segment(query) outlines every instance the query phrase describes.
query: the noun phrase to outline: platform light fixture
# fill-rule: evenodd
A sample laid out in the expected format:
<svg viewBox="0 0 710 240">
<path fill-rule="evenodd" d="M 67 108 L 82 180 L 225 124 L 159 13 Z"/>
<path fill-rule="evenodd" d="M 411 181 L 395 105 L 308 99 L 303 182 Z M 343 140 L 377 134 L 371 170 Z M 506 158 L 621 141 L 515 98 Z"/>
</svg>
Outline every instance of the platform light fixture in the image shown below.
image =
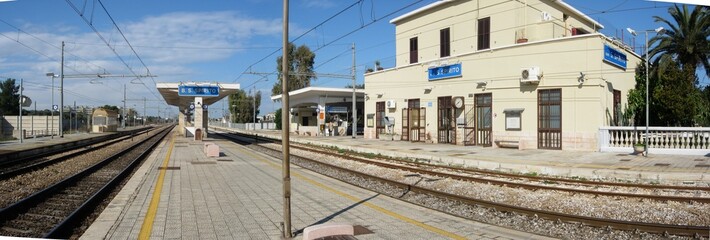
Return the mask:
<svg viewBox="0 0 710 240">
<path fill-rule="evenodd" d="M 649 49 L 648 34 L 650 32 L 656 32 L 657 35 L 662 35 L 666 30 L 662 27 L 655 28 L 657 29 L 644 30 L 645 36 L 645 64 L 646 86 L 646 99 L 645 103 L 646 113 L 646 125 L 644 141 L 644 157 L 648 157 L 649 121 L 649 66 L 648 47 Z M 633 29 L 627 27 L 627 31 L 634 36 L 637 36 L 637 32 Z"/>
</svg>

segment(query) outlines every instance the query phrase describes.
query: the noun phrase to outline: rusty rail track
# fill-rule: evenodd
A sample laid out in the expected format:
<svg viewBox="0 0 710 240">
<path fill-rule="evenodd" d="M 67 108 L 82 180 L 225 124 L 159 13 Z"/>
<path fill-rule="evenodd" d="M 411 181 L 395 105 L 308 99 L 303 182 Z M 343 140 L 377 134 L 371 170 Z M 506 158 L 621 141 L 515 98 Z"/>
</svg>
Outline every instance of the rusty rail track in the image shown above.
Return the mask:
<svg viewBox="0 0 710 240">
<path fill-rule="evenodd" d="M 130 175 L 132 171 L 171 130 L 172 125 L 161 130 L 153 136 L 137 143 L 76 174 L 35 193 L 28 197 L 0 210 L 0 235 L 27 237 L 60 238 L 66 238 L 70 237 L 74 228 L 80 225 L 85 216 L 110 193 L 121 180 Z"/>
<path fill-rule="evenodd" d="M 104 139 L 101 141 L 93 141 L 89 143 L 67 149 L 48 152 L 26 157 L 9 162 L 4 163 L 0 168 L 0 180 L 4 180 L 22 174 L 73 158 L 111 145 L 122 141 L 126 139 L 131 138 L 132 134 L 138 134 L 147 133 L 153 129 L 151 128 L 146 128 L 117 135 L 109 139 Z"/>
<path fill-rule="evenodd" d="M 375 165 L 381 167 L 408 171 L 440 177 L 472 182 L 476 182 L 504 186 L 534 190 L 551 190 L 594 195 L 618 197 L 629 197 L 647 199 L 652 199 L 658 201 L 669 201 L 710 203 L 710 198 L 704 197 L 695 197 L 664 195 L 640 194 L 600 191 L 569 188 L 549 185 L 533 184 L 462 175 L 460 174 L 478 174 L 501 178 L 508 178 L 539 182 L 544 184 L 557 183 L 573 184 L 598 187 L 620 187 L 680 191 L 697 191 L 710 192 L 710 187 L 683 186 L 663 185 L 640 184 L 609 182 L 589 181 L 570 179 L 539 176 L 531 176 L 477 169 L 465 168 L 410 161 L 383 157 L 385 161 L 394 162 L 398 164 L 394 164 L 373 160 L 351 154 L 337 154 L 331 149 L 325 149 L 322 147 L 317 147 L 305 146 L 297 144 L 290 144 L 292 148 L 324 154 L 362 163 Z M 259 141 L 280 144 L 280 140 L 269 139 L 262 137 L 258 137 Z M 242 135 L 253 139 L 256 137 L 249 135 Z M 445 170 L 440 171 L 436 169 Z"/>
</svg>

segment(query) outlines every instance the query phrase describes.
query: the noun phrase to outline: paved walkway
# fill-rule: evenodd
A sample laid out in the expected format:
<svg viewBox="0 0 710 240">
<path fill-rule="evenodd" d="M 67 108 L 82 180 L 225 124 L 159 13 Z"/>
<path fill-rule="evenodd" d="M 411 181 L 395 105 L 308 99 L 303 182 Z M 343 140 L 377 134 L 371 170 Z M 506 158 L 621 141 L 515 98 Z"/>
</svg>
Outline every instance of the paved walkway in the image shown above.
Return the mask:
<svg viewBox="0 0 710 240">
<path fill-rule="evenodd" d="M 208 158 L 202 151 L 203 143 L 186 138 L 173 136 L 160 145 L 82 237 L 86 239 L 136 239 L 140 236 L 156 239 L 281 239 L 282 205 L 281 164 L 279 160 L 249 150 L 244 147 L 224 140 L 209 138 L 205 141 L 220 145 L 221 157 Z M 301 239 L 302 229 L 308 226 L 327 222 L 352 224 L 362 226 L 372 232 L 355 236 L 359 239 L 435 239 L 458 238 L 483 239 L 546 239 L 542 237 L 451 216 L 400 201 L 301 169 L 292 164 L 292 219 L 293 231 L 297 233 L 296 239 Z M 158 195 L 153 194 L 159 188 Z"/>
<path fill-rule="evenodd" d="M 293 142 L 335 147 L 361 152 L 366 152 L 390 156 L 412 158 L 427 160 L 434 162 L 438 161 L 454 165 L 467 166 L 511 172 L 551 175 L 592 179 L 617 179 L 621 181 L 637 181 L 710 186 L 710 151 L 704 156 L 672 155 L 651 154 L 647 157 L 629 154 L 574 151 L 544 150 L 531 149 L 527 150 L 472 146 L 467 146 L 373 139 L 365 139 L 360 136 L 354 139 L 350 136 L 338 136 L 334 137 L 293 135 L 289 136 Z M 281 139 L 281 132 L 272 130 L 251 130 L 227 129 L 211 126 L 211 130 L 233 131 L 264 136 Z"/>
</svg>

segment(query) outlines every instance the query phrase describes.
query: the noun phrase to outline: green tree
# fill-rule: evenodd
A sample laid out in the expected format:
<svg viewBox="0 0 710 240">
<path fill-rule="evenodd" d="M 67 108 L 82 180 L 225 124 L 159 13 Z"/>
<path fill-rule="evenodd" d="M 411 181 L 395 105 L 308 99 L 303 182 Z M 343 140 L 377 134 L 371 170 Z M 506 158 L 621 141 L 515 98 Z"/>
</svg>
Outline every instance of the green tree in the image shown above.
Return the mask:
<svg viewBox="0 0 710 240">
<path fill-rule="evenodd" d="M 282 113 L 281 109 L 277 109 L 275 112 L 274 123 L 275 123 L 275 127 L 277 130 L 281 130 L 282 128 Z"/>
<path fill-rule="evenodd" d="M 710 43 L 708 39 L 710 36 L 710 14 L 707 7 L 697 6 L 690 12 L 687 5 L 680 7 L 674 4 L 674 7 L 670 7 L 668 11 L 674 22 L 670 21 L 658 16 L 654 16 L 655 22 L 661 22 L 666 24 L 668 29 L 662 34 L 657 35 L 650 39 L 650 45 L 657 44 L 650 50 L 649 55 L 654 61 L 655 66 L 665 65 L 674 62 L 678 62 L 683 70 L 686 70 L 694 73 L 698 66 L 702 66 L 705 70 L 706 75 L 710 77 Z"/>
<path fill-rule="evenodd" d="M 237 90 L 236 94 L 229 95 L 228 101 L 230 107 L 230 111 L 232 118 L 231 122 L 236 123 L 244 123 L 253 122 L 255 116 L 254 111 L 255 107 L 257 117 L 261 111 L 258 110 L 261 103 L 261 91 L 256 92 L 255 96 L 249 96 L 245 91 L 241 90 Z"/>
<path fill-rule="evenodd" d="M 654 126 L 658 125 L 663 126 L 693 126 L 697 115 L 699 114 L 699 105 L 702 101 L 700 93 L 694 84 L 696 78 L 694 69 L 683 69 L 675 63 L 665 71 L 654 76 L 657 83 L 654 87 L 651 96 L 653 98 L 652 103 L 654 107 L 652 113 L 654 116 L 651 121 Z"/>
<path fill-rule="evenodd" d="M 697 124 L 704 125 L 708 110 L 708 102 L 701 91 L 693 85 L 696 77 L 694 71 L 687 69 L 682 69 L 679 64 L 670 62 L 662 73 L 658 68 L 651 68 L 649 79 L 650 103 L 649 122 L 651 126 L 692 126 Z M 645 125 L 646 108 L 646 85 L 645 66 L 640 63 L 635 74 L 636 84 L 635 88 L 629 91 L 626 108 L 623 115 L 625 119 L 629 119 L 636 126 L 641 126 Z"/>
<path fill-rule="evenodd" d="M 19 115 L 19 86 L 15 85 L 16 81 L 17 80 L 8 78 L 4 81 L 0 82 L 0 114 L 5 115 Z"/>
<path fill-rule="evenodd" d="M 120 113 L 119 107 L 117 106 L 106 105 L 98 107 L 101 108 L 112 111 L 119 113 Z"/>
<path fill-rule="evenodd" d="M 702 126 L 706 127 L 710 126 L 710 85 L 706 85 L 704 89 L 700 92 L 700 97 L 701 101 L 698 104 L 698 114 L 696 118 L 696 124 Z"/>
<path fill-rule="evenodd" d="M 316 78 L 313 66 L 315 62 L 315 54 L 307 46 L 302 45 L 297 48 L 290 42 L 288 45 L 288 58 L 289 66 L 288 91 L 292 91 L 311 86 L 311 80 L 315 80 Z M 272 89 L 272 95 L 278 95 L 282 93 L 282 83 L 283 79 L 282 68 L 282 56 L 278 56 L 277 61 L 278 80 L 274 85 Z"/>
</svg>

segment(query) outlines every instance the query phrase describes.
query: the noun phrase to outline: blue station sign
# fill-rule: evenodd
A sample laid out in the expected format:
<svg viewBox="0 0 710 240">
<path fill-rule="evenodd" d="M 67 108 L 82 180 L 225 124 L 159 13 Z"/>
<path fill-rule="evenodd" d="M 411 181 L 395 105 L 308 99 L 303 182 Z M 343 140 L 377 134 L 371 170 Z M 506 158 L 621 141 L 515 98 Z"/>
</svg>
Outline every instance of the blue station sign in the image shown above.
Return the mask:
<svg viewBox="0 0 710 240">
<path fill-rule="evenodd" d="M 627 68 L 627 55 L 605 44 L 604 47 L 604 53 L 603 60 L 606 62 L 618 67 L 625 69 Z"/>
<path fill-rule="evenodd" d="M 178 88 L 178 95 L 181 96 L 185 96 L 206 97 L 215 97 L 219 96 L 219 87 L 217 86 L 188 86 L 180 85 Z"/>
<path fill-rule="evenodd" d="M 442 66 L 431 68 L 428 71 L 428 80 L 430 81 L 437 80 L 462 76 L 462 67 L 460 63 L 456 64 Z"/>
</svg>

